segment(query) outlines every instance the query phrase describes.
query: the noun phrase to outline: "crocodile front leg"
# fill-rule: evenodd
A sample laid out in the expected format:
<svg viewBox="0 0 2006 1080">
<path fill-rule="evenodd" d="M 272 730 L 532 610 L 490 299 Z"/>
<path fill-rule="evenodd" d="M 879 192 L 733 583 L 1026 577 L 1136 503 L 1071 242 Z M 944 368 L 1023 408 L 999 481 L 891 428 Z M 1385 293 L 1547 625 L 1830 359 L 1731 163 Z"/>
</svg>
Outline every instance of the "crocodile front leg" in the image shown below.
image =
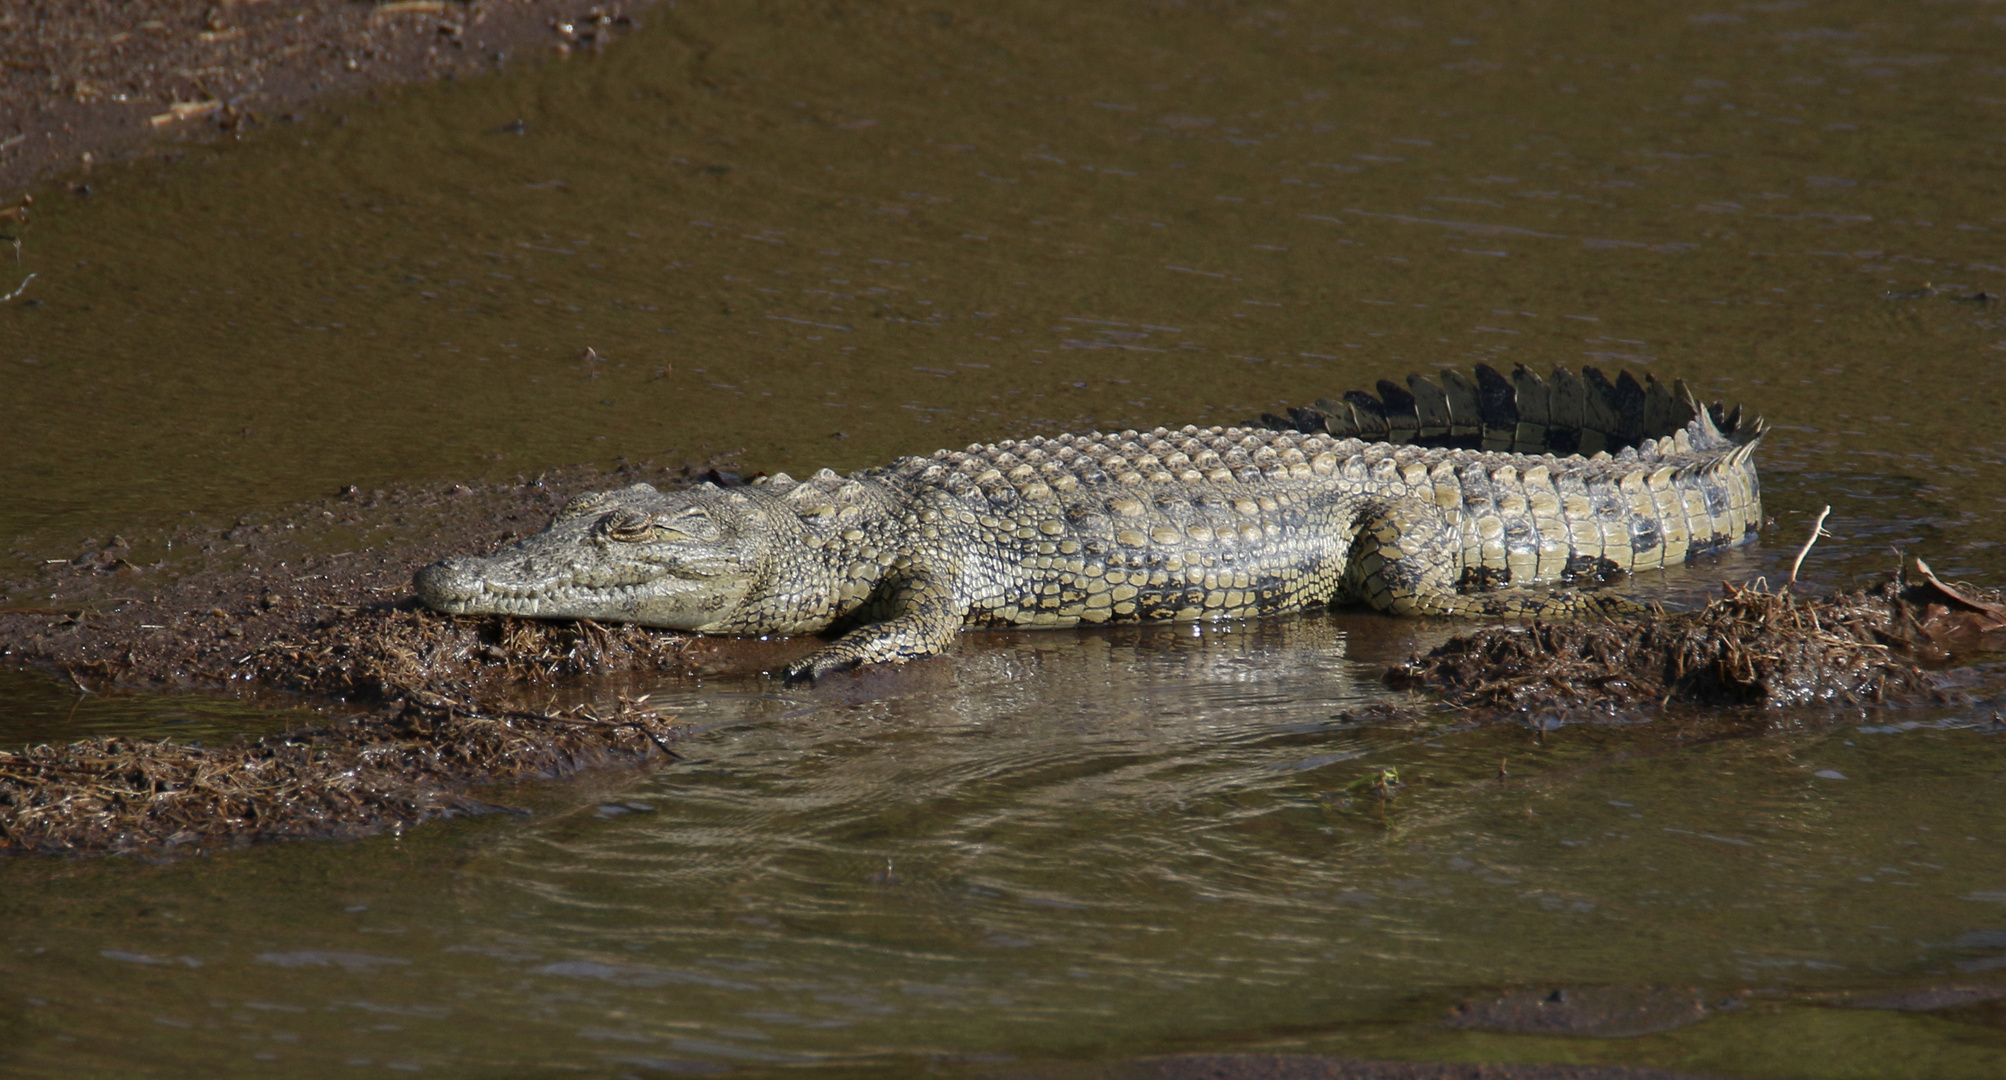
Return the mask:
<svg viewBox="0 0 2006 1080">
<path fill-rule="evenodd" d="M 951 575 L 915 569 L 891 586 L 881 603 L 892 612 L 888 618 L 863 625 L 788 667 L 785 678 L 788 684 L 811 682 L 828 674 L 871 663 L 902 661 L 937 655 L 946 649 L 964 624 L 969 604 L 957 595 Z"/>
</svg>

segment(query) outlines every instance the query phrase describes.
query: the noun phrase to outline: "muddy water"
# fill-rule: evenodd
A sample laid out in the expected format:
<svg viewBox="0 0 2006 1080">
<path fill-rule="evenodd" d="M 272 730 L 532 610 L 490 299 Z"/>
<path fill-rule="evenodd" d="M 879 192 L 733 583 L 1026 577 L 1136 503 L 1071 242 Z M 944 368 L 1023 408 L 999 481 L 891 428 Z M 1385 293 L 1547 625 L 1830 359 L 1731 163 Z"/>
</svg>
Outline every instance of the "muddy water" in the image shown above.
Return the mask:
<svg viewBox="0 0 2006 1080">
<path fill-rule="evenodd" d="M 537 811 L 529 819 L 464 821 L 354 845 L 292 844 L 158 866 L 29 860 L 8 865 L 0 906 L 12 1063 L 25 1073 L 308 1075 L 413 1068 L 453 1075 L 648 1075 L 812 1065 L 1039 1062 L 1182 1050 L 1289 1049 L 1374 1057 L 1647 1063 L 1742 1076 L 1998 1076 L 2006 1039 L 1984 1006 L 1943 1017 L 1841 1006 L 1913 990 L 1993 988 L 2006 954 L 1997 727 L 1963 730 L 1964 715 L 1910 717 L 1911 731 L 1878 725 L 1687 744 L 1645 729 L 1465 730 L 1441 715 L 1413 725 L 1365 726 L 1335 717 L 1384 697 L 1374 678 L 1390 652 L 1364 617 L 1329 617 L 1225 630 L 993 636 L 957 661 L 795 694 L 750 677 L 646 686 L 697 728 L 674 768 L 501 793 Z M 1530 1033 L 1448 1025 L 1460 1006 L 1560 991 L 1571 1009 L 1536 1004 Z M 1386 766 L 1409 785 L 1388 805 L 1362 781 Z"/>
<path fill-rule="evenodd" d="M 1747 4 L 1613 11 L 1587 4 L 1239 8 L 676 4 L 606 55 L 348 103 L 168 162 L 83 176 L 91 193 L 43 192 L 17 270 L 39 276 L 0 316 L 0 534 L 19 566 L 176 522 L 271 509 L 345 485 L 440 484 L 617 457 L 673 459 L 738 448 L 751 469 L 853 468 L 948 444 L 1072 428 L 1231 420 L 1408 370 L 1486 362 L 1630 366 L 1748 405 L 1777 425 L 1761 456 L 1774 531 L 1761 551 L 1638 585 L 1688 596 L 1715 575 L 1775 570 L 1820 504 L 1836 508 L 1811 576 L 1840 581 L 1916 549 L 1949 575 L 2002 579 L 2004 303 L 2006 212 L 2006 18 L 1985 5 Z M 1252 628 L 973 637 L 955 659 L 793 693 L 744 673 L 652 687 L 701 730 L 684 765 L 511 795 L 537 811 L 352 845 L 280 846 L 163 866 L 22 862 L 0 867 L 6 1050 L 21 1070 L 196 1075 L 416 1067 L 450 1073 L 619 1075 L 812 1063 L 1036 1061 L 1262 1045 L 1368 1056 L 1653 1062 L 1729 1075 L 1997 1076 L 2006 1060 L 1996 1007 L 1926 1013 L 1836 1008 L 1841 997 L 1999 984 L 2006 920 L 1998 735 L 1971 708 L 1889 722 L 1798 717 L 1767 737 L 1681 744 L 1659 730 L 1364 728 L 1331 717 L 1383 699 L 1375 673 L 1434 632 L 1335 615 Z M 10 742 L 115 726 L 173 736 L 177 711 L 219 731 L 270 722 L 220 704 L 137 701 L 79 719 L 43 684 L 0 686 Z M 1441 1025 L 1455 1006 L 1563 987 L 1581 1007 L 1533 1032 Z M 1594 1009 L 1642 986 L 1692 995 L 1625 1027 Z M 1389 807 L 1359 785 L 1385 765 L 1411 782 Z"/>
</svg>

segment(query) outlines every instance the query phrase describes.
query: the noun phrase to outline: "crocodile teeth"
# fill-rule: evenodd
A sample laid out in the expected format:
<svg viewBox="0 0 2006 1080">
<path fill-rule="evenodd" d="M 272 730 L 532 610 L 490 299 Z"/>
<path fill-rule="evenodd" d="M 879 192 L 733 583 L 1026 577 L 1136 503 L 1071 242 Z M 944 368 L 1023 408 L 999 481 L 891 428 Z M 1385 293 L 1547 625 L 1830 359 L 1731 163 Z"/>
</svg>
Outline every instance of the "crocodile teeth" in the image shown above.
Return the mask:
<svg viewBox="0 0 2006 1080">
<path fill-rule="evenodd" d="M 653 578 L 606 584 L 578 580 L 570 576 L 543 582 L 512 582 L 489 577 L 477 560 L 454 559 L 427 566 L 418 573 L 413 584 L 420 598 L 430 605 L 448 611 L 497 611 L 510 614 L 534 615 L 547 611 L 561 613 L 590 607 L 616 605 L 645 595 Z"/>
</svg>

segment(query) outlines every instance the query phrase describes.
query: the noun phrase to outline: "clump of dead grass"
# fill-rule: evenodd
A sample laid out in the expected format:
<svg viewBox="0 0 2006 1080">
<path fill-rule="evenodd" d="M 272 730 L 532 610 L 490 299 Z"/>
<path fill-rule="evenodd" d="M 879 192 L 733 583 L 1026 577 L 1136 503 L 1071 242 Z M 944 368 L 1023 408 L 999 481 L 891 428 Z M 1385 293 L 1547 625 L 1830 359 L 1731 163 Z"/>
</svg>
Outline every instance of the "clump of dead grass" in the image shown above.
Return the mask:
<svg viewBox="0 0 2006 1080">
<path fill-rule="evenodd" d="M 1997 598 L 1968 586 L 1945 586 L 1923 567 L 1919 583 L 1898 577 L 1872 588 L 1823 598 L 1756 585 L 1724 585 L 1724 595 L 1699 611 L 1622 616 L 1603 620 L 1488 628 L 1459 637 L 1386 673 L 1390 685 L 1435 691 L 1457 704 L 1478 709 L 1604 711 L 1677 703 L 1712 705 L 1875 705 L 1948 699 L 1924 665 L 1948 663 L 1962 655 L 2006 646 Z"/>
<path fill-rule="evenodd" d="M 639 701 L 625 701 L 608 716 L 584 707 L 544 711 L 498 708 L 486 702 L 518 695 L 523 686 L 582 674 L 671 667 L 687 637 L 636 627 L 490 617 L 453 619 L 406 602 L 356 609 L 254 642 L 231 664 L 239 678 L 376 707 L 374 714 L 219 748 L 121 737 L 0 753 L 0 852 L 133 852 L 305 836 L 353 837 L 451 815 L 498 809 L 466 792 L 468 786 L 561 775 L 586 767 L 630 764 L 673 755 L 674 725 Z M 117 678 L 116 660 L 73 666 L 71 674 Z"/>
<path fill-rule="evenodd" d="M 218 748 L 119 737 L 0 753 L 0 851 L 85 853 L 151 851 L 300 836 L 358 836 L 450 815 L 503 809 L 466 794 L 467 785 L 561 775 L 584 767 L 637 763 L 670 756 L 676 728 L 642 700 L 626 701 L 605 716 L 584 706 L 563 711 L 471 713 L 407 701 L 376 715 Z"/>
<path fill-rule="evenodd" d="M 452 700 L 476 700 L 523 685 L 607 672 L 678 669 L 689 635 L 630 625 L 609 625 L 588 621 L 541 621 L 501 616 L 451 617 L 429 612 L 413 600 L 350 612 L 309 629 L 276 635 L 247 650 L 236 666 L 241 673 L 260 682 L 298 692 L 350 700 L 416 700 L 435 707 Z"/>
</svg>

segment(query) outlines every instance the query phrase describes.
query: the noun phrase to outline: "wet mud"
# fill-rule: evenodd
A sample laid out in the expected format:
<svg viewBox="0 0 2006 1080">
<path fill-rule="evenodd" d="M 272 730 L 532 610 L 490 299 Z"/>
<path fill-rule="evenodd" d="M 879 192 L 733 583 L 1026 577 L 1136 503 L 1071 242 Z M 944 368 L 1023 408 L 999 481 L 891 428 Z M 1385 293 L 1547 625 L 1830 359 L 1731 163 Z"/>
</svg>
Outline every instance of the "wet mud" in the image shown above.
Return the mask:
<svg viewBox="0 0 2006 1080">
<path fill-rule="evenodd" d="M 625 466 L 609 471 L 580 467 L 495 484 L 367 493 L 357 490 L 219 529 L 189 527 L 168 536 L 130 540 L 118 535 L 70 560 L 45 560 L 38 580 L 13 586 L 14 603 L 0 610 L 0 660 L 59 673 L 84 692 L 265 687 L 361 704 L 411 698 L 426 704 L 469 704 L 535 680 L 669 663 L 687 638 L 634 628 L 493 618 L 453 619 L 434 615 L 418 606 L 409 589 L 413 569 L 446 554 L 485 550 L 542 528 L 566 500 L 578 492 L 645 481 L 672 488 L 699 476 L 732 479 L 707 464 L 672 468 Z M 59 606 L 35 606 L 42 594 L 59 598 Z"/>
<path fill-rule="evenodd" d="M 175 143 L 229 138 L 261 126 L 284 123 L 323 96 L 360 93 L 400 82 L 464 77 L 498 69 L 520 55 L 560 57 L 579 49 L 597 51 L 638 26 L 646 0 L 624 3 L 559 0 L 388 0 L 372 4 L 325 0 L 278 4 L 201 0 L 29 0 L 0 13 L 0 192 L 82 167 L 71 189 L 88 193 L 90 166 L 150 151 L 173 154 Z"/>
</svg>

